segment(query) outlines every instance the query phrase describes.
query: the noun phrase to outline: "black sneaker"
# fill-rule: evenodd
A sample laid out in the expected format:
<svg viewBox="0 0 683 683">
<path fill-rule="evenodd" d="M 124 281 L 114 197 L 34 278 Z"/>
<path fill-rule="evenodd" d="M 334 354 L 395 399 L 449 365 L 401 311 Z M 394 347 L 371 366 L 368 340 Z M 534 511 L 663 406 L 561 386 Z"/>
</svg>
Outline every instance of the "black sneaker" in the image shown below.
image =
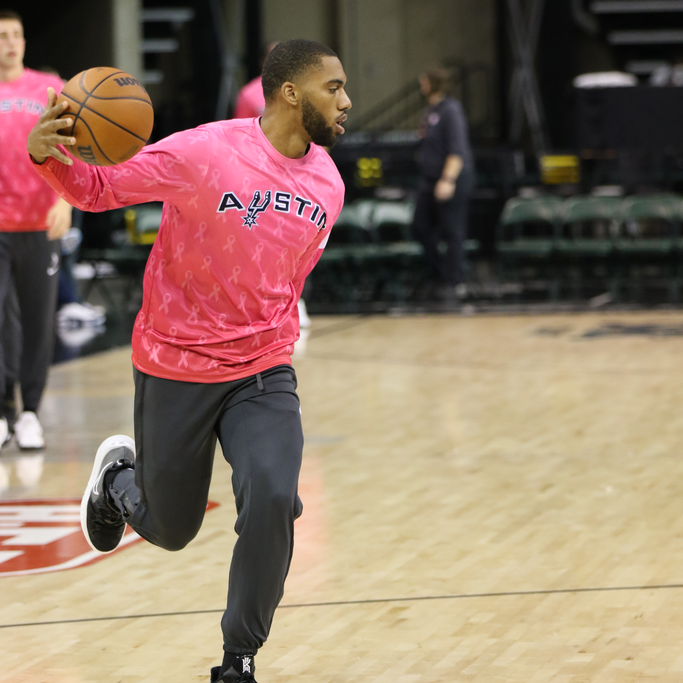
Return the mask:
<svg viewBox="0 0 683 683">
<path fill-rule="evenodd" d="M 107 438 L 100 446 L 96 454 L 92 472 L 81 503 L 80 516 L 82 530 L 90 546 L 95 550 L 102 553 L 109 553 L 117 548 L 124 534 L 126 523 L 122 514 L 110 499 L 104 481 L 105 473 L 128 468 L 134 468 L 135 446 L 134 440 L 124 434 Z"/>
<path fill-rule="evenodd" d="M 255 668 L 254 659 L 254 655 L 248 654 L 244 655 L 235 655 L 232 664 L 229 669 L 221 674 L 221 667 L 217 666 L 211 669 L 211 683 L 256 683 L 254 676 Z"/>
</svg>

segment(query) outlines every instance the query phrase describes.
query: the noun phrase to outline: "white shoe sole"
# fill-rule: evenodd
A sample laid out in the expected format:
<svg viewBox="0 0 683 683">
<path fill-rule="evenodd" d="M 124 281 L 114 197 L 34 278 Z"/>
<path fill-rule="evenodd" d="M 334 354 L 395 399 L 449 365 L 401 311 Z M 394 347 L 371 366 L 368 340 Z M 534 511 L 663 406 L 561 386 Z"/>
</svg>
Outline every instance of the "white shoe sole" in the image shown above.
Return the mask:
<svg viewBox="0 0 683 683">
<path fill-rule="evenodd" d="M 45 441 L 38 441 L 28 442 L 24 441 L 23 444 L 17 437 L 17 445 L 21 451 L 37 451 L 45 449 Z"/>
<path fill-rule="evenodd" d="M 126 435 L 115 435 L 104 440 L 98 449 L 95 458 L 91 475 L 81 502 L 80 511 L 80 522 L 83 533 L 88 543 L 92 549 L 101 554 L 107 554 L 113 552 L 116 548 L 106 552 L 100 551 L 91 543 L 87 529 L 87 508 L 91 492 L 100 472 L 102 463 L 106 455 L 112 450 L 116 448 L 123 447 L 130 449 L 135 457 L 135 443 L 133 439 Z"/>
</svg>

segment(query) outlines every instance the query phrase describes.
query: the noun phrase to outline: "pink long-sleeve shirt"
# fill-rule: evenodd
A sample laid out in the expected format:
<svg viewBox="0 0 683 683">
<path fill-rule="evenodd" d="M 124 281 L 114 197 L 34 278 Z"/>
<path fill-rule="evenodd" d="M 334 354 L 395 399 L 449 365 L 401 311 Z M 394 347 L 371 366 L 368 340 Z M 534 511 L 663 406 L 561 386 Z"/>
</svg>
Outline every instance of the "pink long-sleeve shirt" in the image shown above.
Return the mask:
<svg viewBox="0 0 683 683">
<path fill-rule="evenodd" d="M 30 159 L 26 152 L 26 143 L 29 133 L 37 122 L 48 101 L 47 88 L 52 86 L 58 94 L 62 88 L 62 80 L 56 76 L 26 68 L 21 77 L 13 81 L 0 81 L 0 232 L 22 232 L 47 230 L 47 213 L 59 197 L 34 173 Z"/>
<path fill-rule="evenodd" d="M 311 143 L 305 156 L 299 159 L 286 158 L 273 147 L 262 132 L 258 118 L 216 122 L 176 134 L 145 148 L 128 162 L 109 168 L 92 167 L 76 160 L 71 168 L 50 157 L 44 164 L 33 166 L 64 199 L 83 210 L 100 211 L 151 201 L 165 202 L 160 230 L 145 269 L 142 306 L 133 331 L 133 364 L 141 371 L 160 378 L 206 383 L 228 381 L 249 376 L 280 364 L 288 364 L 299 332 L 297 304 L 306 277 L 318 260 L 343 203 L 344 186 L 336 167 L 325 150 Z"/>
</svg>

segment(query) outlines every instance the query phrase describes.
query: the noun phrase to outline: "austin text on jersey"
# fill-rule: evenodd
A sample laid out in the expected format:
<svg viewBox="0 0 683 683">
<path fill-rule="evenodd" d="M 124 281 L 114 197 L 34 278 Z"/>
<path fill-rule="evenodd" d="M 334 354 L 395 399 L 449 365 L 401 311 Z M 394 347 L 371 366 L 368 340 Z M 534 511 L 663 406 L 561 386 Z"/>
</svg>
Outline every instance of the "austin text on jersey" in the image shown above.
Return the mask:
<svg viewBox="0 0 683 683">
<path fill-rule="evenodd" d="M 319 231 L 325 229 L 327 215 L 320 205 L 311 200 L 288 192 L 278 191 L 273 192 L 269 190 L 262 193 L 257 189 L 247 204 L 246 213 L 242 216 L 244 224 L 249 230 L 258 225 L 257 221 L 260 214 L 264 212 L 272 205 L 272 210 L 281 213 L 293 213 L 297 216 L 306 218 L 317 226 Z M 225 192 L 222 197 L 217 210 L 218 214 L 230 210 L 244 211 L 246 202 L 241 201 L 235 192 Z"/>
</svg>

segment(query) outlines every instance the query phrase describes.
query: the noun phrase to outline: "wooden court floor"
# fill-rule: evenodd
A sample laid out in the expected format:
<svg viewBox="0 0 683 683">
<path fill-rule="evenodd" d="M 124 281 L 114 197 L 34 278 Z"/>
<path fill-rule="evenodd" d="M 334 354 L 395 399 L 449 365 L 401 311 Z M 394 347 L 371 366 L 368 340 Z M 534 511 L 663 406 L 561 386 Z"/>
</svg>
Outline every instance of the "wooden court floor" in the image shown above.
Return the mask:
<svg viewBox="0 0 683 683">
<path fill-rule="evenodd" d="M 293 565 L 270 638 L 256 660 L 258 683 L 377 683 L 683 681 L 683 312 L 516 316 L 319 317 L 295 358 L 306 438 L 301 490 L 305 511 L 298 523 Z M 221 505 L 209 511 L 197 540 L 180 553 L 169 553 L 140 542 L 91 565 L 54 573 L 0 577 L 0 683 L 159 683 L 207 681 L 209 668 L 221 658 L 220 616 L 224 603 L 235 516 L 228 465 L 217 456 L 210 498 Z M 0 502 L 50 498 L 80 498 L 97 444 L 108 434 L 132 431 L 132 386 L 128 348 L 54 367 L 42 413 L 49 447 L 29 461 L 12 445 L 0 454 Z"/>
</svg>

